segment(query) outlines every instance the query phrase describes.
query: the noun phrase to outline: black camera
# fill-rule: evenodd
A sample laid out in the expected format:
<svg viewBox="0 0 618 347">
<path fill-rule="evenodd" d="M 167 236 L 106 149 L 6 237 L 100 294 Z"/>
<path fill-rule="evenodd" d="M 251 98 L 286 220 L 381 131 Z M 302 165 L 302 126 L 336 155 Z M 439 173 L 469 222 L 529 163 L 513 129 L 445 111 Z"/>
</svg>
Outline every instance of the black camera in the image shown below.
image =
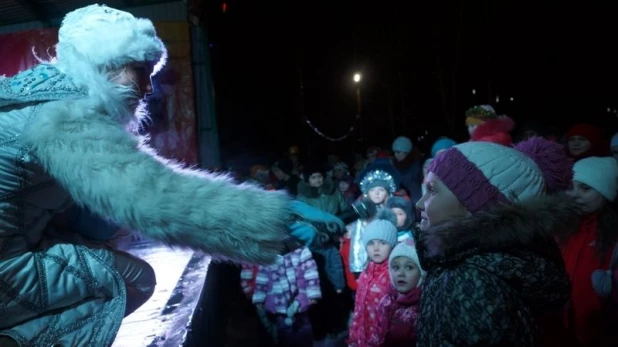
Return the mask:
<svg viewBox="0 0 618 347">
<path fill-rule="evenodd" d="M 338 216 L 344 223 L 346 225 L 351 223 L 358 219 L 370 219 L 376 215 L 377 209 L 375 203 L 368 198 L 364 198 L 357 201 L 350 205 L 351 208 L 347 210 L 343 213 Z"/>
</svg>

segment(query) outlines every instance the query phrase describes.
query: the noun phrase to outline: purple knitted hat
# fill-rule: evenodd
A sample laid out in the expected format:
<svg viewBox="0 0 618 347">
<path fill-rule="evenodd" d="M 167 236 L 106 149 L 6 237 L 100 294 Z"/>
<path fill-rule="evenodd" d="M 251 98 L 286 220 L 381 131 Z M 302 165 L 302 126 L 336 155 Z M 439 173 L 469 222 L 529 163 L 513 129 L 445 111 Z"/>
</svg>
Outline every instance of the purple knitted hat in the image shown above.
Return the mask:
<svg viewBox="0 0 618 347">
<path fill-rule="evenodd" d="M 568 189 L 572 176 L 572 163 L 560 145 L 537 137 L 525 141 L 512 148 L 497 144 L 486 142 L 469 142 L 455 146 L 439 154 L 427 169 L 439 178 L 468 210 L 473 214 L 487 210 L 497 203 L 510 203 L 523 200 L 549 192 Z"/>
</svg>

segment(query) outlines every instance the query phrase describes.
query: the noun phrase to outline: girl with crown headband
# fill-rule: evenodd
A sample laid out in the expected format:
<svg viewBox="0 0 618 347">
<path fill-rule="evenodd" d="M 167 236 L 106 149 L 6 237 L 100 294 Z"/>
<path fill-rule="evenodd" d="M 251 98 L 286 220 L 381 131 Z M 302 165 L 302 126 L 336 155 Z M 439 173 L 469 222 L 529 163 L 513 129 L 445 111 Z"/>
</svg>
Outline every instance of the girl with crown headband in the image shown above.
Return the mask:
<svg viewBox="0 0 618 347">
<path fill-rule="evenodd" d="M 300 214 L 284 193 L 268 192 L 247 184 L 238 186 L 225 176 L 182 167 L 157 155 L 144 138 L 134 134 L 145 114 L 142 98 L 152 91 L 151 78 L 165 63 L 166 51 L 151 22 L 105 6 L 92 5 L 70 12 L 60 25 L 56 59 L 9 78 L 0 78 L 0 282 L 0 345 L 24 345 L 110 346 L 124 317 L 143 303 L 152 292 L 155 283 L 154 272 L 145 262 L 107 247 L 94 245 L 82 237 L 81 223 L 70 222 L 85 211 L 94 219 L 105 218 L 126 229 L 140 231 L 145 236 L 172 245 L 200 250 L 219 258 L 267 265 L 277 258 L 290 234 L 300 234 L 309 240 L 315 237 L 298 223 L 292 224 Z"/>
</svg>

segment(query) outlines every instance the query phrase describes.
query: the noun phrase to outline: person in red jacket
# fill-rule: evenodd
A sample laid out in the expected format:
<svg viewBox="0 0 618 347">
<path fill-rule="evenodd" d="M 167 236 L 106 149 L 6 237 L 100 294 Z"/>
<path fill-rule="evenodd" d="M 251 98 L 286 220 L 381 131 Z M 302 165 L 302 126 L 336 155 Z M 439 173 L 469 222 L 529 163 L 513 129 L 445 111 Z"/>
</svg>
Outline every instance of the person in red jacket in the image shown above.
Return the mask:
<svg viewBox="0 0 618 347">
<path fill-rule="evenodd" d="M 504 115 L 498 115 L 491 105 L 482 105 L 473 107 L 466 112 L 466 125 L 471 136 L 470 141 L 479 141 L 490 142 L 510 146 L 512 145 L 512 139 L 510 133 L 515 128 L 515 122 L 510 118 Z"/>
<path fill-rule="evenodd" d="M 566 327 L 577 339 L 581 346 L 615 346 L 616 342 L 613 331 L 615 322 L 611 318 L 616 315 L 616 309 L 608 298 L 616 294 L 618 283 L 613 283 L 611 264 L 617 240 L 618 214 L 614 203 L 618 195 L 618 164 L 613 157 L 590 157 L 580 160 L 574 164 L 573 188 L 569 193 L 581 204 L 584 214 L 576 230 L 568 235 L 559 235 L 563 258 L 572 284 L 570 302 L 565 318 Z"/>
</svg>

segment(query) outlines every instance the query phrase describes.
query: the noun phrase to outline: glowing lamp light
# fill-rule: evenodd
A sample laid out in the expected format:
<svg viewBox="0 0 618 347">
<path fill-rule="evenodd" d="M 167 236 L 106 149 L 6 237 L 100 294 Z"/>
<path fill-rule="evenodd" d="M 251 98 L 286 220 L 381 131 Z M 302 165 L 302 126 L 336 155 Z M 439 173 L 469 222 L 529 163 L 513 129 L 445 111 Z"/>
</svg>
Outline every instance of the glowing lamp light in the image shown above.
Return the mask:
<svg viewBox="0 0 618 347">
<path fill-rule="evenodd" d="M 225 13 L 227 9 L 227 4 L 225 1 L 222 5 L 222 12 Z"/>
<path fill-rule="evenodd" d="M 353 76 L 353 80 L 355 83 L 359 83 L 361 81 L 362 77 L 363 76 L 359 73 L 355 73 Z"/>
</svg>

